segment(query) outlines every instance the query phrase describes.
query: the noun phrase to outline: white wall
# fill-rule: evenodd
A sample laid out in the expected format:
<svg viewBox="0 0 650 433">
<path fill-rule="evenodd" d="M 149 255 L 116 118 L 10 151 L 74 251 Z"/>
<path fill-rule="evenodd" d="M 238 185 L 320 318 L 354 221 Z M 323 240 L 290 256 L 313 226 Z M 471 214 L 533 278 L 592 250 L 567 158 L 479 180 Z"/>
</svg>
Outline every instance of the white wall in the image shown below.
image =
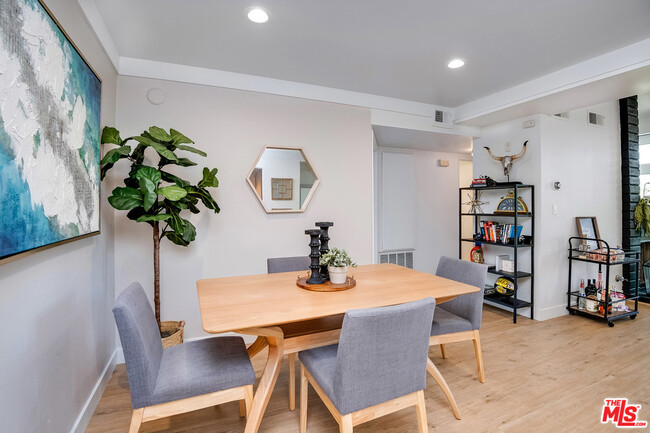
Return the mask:
<svg viewBox="0 0 650 433">
<path fill-rule="evenodd" d="M 542 242 L 538 243 L 537 253 L 542 261 L 542 269 L 554 271 L 540 273 L 538 301 L 544 310 L 540 311 L 541 318 L 565 314 L 568 267 L 566 252 L 569 237 L 578 235 L 575 220 L 576 216 L 596 216 L 601 236 L 612 248 L 622 243 L 621 215 L 622 211 L 620 128 L 618 101 L 589 107 L 590 110 L 605 116 L 605 127 L 594 126 L 587 124 L 587 108 L 570 112 L 568 120 L 546 116 L 542 116 L 542 177 L 539 189 L 543 203 L 537 213 L 544 226 Z M 576 262 L 573 267 L 574 287 L 577 291 L 580 278 L 596 278 L 598 266 Z M 621 272 L 620 266 L 610 268 L 611 275 L 610 283 L 615 283 L 614 275 Z M 561 181 L 561 190 L 553 189 L 553 181 Z M 553 215 L 553 204 L 557 204 L 557 215 Z"/>
<path fill-rule="evenodd" d="M 102 204 L 101 235 L 48 249 L 0 266 L 0 315 L 2 319 L 3 341 L 0 355 L 0 432 L 68 432 L 76 426 L 79 432 L 84 430 L 97 400 L 88 400 L 96 385 L 100 385 L 96 398 L 102 394 L 101 380 L 103 371 L 108 367 L 115 348 L 115 337 L 111 309 L 114 299 L 112 210 Z M 103 81 L 102 92 L 102 124 L 114 124 L 116 72 L 85 20 L 75 0 L 46 0 L 47 5 Z M 89 405 L 87 412 L 82 412 L 87 401 Z"/>
<path fill-rule="evenodd" d="M 415 202 L 416 210 L 416 251 L 414 257 L 414 269 L 434 274 L 441 256 L 458 257 L 458 239 L 459 227 L 458 223 L 459 179 L 459 161 L 471 159 L 470 155 L 450 153 L 423 151 L 417 150 L 415 154 L 416 198 Z M 449 160 L 449 167 L 438 167 L 438 159 Z"/>
<path fill-rule="evenodd" d="M 535 319 L 543 320 L 565 314 L 568 270 L 567 250 L 569 237 L 577 235 L 575 216 L 594 216 L 598 218 L 601 236 L 614 245 L 621 244 L 621 187 L 618 101 L 588 108 L 606 117 L 605 127 L 587 125 L 587 108 L 569 112 L 569 119 L 561 119 L 542 115 L 538 115 L 486 127 L 481 138 L 475 140 L 474 153 L 474 176 L 488 174 L 498 181 L 505 181 L 500 164 L 490 158 L 482 147 L 487 145 L 498 155 L 515 153 L 519 151 L 523 142 L 529 139 L 527 155 L 515 162 L 511 174 L 511 179 L 535 185 L 536 224 L 535 243 Z M 579 270 L 579 265 L 575 266 L 576 277 L 595 278 L 595 271 Z M 534 128 L 525 129 L 521 126 L 525 120 L 535 120 Z M 557 192 L 553 187 L 553 181 L 560 181 L 563 187 Z M 487 196 L 494 208 L 500 197 Z M 528 294 L 528 283 L 523 283 L 522 299 Z M 511 143 L 511 152 L 504 151 L 506 141 Z M 486 246 L 484 250 L 492 252 L 498 248 Z M 488 253 L 485 261 L 493 261 L 492 254 Z M 557 215 L 553 214 L 553 203 L 557 204 Z M 500 249 L 505 255 L 512 252 Z"/>
<path fill-rule="evenodd" d="M 331 246 L 346 248 L 358 264 L 372 263 L 372 137 L 368 110 L 327 103 L 249 92 L 121 76 L 118 80 L 118 101 L 117 126 L 124 136 L 138 133 L 152 125 L 177 129 L 194 140 L 196 146 L 208 152 L 208 158 L 194 158 L 201 166 L 177 172 L 198 180 L 203 164 L 218 168 L 220 185 L 214 195 L 222 210 L 220 214 L 203 213 L 189 217 L 197 228 L 197 240 L 185 249 L 165 241 L 161 245 L 161 291 L 163 320 L 187 320 L 186 338 L 203 335 L 195 284 L 196 279 L 265 273 L 267 257 L 306 255 L 309 251 L 305 229 L 313 228 L 316 221 L 333 221 Z M 263 210 L 245 180 L 263 145 L 302 147 L 322 181 L 305 213 L 268 215 Z M 115 215 L 116 249 L 115 281 L 118 293 L 132 281 L 140 281 L 149 293 L 152 287 L 152 246 L 149 226 L 127 220 L 122 211 Z M 164 104 L 155 106 L 148 103 L 144 95 L 152 87 L 162 88 L 168 95 Z M 122 173 L 112 173 L 113 179 L 123 179 L 126 169 L 122 167 Z"/>
<path fill-rule="evenodd" d="M 524 142 L 528 141 L 526 154 L 521 158 L 515 161 L 510 172 L 510 180 L 535 185 L 536 189 L 535 200 L 535 207 L 537 212 L 541 203 L 539 188 L 541 180 L 541 155 L 542 151 L 541 134 L 541 115 L 524 118 L 494 125 L 484 128 L 482 136 L 474 140 L 473 160 L 474 164 L 473 169 L 475 177 L 486 175 L 501 183 L 506 181 L 501 163 L 492 159 L 483 146 L 490 147 L 493 153 L 499 156 L 519 153 Z M 495 255 L 505 254 L 513 258 L 513 248 L 484 245 L 485 261 L 489 264 L 495 264 Z M 482 207 L 485 212 L 494 211 L 500 199 L 507 194 L 507 190 L 500 191 L 483 191 L 482 199 L 490 203 Z M 531 252 L 529 248 L 519 248 L 518 253 L 519 270 L 530 271 Z M 531 279 L 519 279 L 518 298 L 530 301 L 531 295 Z M 535 249 L 535 288 L 539 292 L 541 285 L 540 276 L 541 263 L 540 256 Z M 536 214 L 535 225 L 535 239 L 538 246 L 544 222 Z M 524 234 L 531 234 L 532 226 L 530 219 L 519 219 Z M 530 190 L 523 190 L 521 196 L 531 210 L 532 208 L 532 198 Z M 513 223 L 513 218 L 485 217 L 480 220 Z M 536 123 L 534 127 L 524 129 L 522 125 L 525 120 L 532 120 Z M 488 284 L 492 284 L 498 276 L 488 273 Z M 538 302 L 535 306 L 535 316 L 539 307 Z M 530 310 L 523 310 L 524 314 L 528 315 Z M 505 149 L 509 143 L 510 151 Z"/>
<path fill-rule="evenodd" d="M 459 160 L 471 160 L 471 155 L 429 151 L 385 148 L 379 147 L 380 151 L 399 152 L 405 152 L 413 155 L 413 173 L 415 180 L 414 222 L 415 234 L 414 268 L 424 272 L 435 273 L 439 259 L 443 255 L 454 257 L 458 257 L 458 210 Z M 449 167 L 438 167 L 438 159 L 449 160 Z M 390 202 L 383 205 L 390 206 Z"/>
</svg>

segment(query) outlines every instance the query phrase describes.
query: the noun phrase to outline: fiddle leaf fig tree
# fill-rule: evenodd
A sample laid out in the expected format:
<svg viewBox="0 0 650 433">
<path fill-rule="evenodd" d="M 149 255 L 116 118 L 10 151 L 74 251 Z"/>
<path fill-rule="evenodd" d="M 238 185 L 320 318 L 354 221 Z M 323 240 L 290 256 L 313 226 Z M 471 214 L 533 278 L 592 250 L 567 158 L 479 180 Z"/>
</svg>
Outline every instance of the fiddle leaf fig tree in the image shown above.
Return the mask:
<svg viewBox="0 0 650 433">
<path fill-rule="evenodd" d="M 115 188 L 108 200 L 115 209 L 128 211 L 127 218 L 137 222 L 150 224 L 153 233 L 154 285 L 154 299 L 156 319 L 160 327 L 160 241 L 165 238 L 177 245 L 187 247 L 196 237 L 196 228 L 192 223 L 180 215 L 189 212 L 197 215 L 200 211 L 198 205 L 200 201 L 206 208 L 217 213 L 221 210 L 207 188 L 218 188 L 217 169 L 203 168 L 201 180 L 194 184 L 167 171 L 170 166 L 188 167 L 198 165 L 177 151 L 189 152 L 204 157 L 208 156 L 205 152 L 188 145 L 195 142 L 173 128 L 167 131 L 154 125 L 140 135 L 122 139 L 118 130 L 112 127 L 104 127 L 101 142 L 118 146 L 106 152 L 100 163 L 102 181 L 110 169 L 120 160 L 125 159 L 130 162 L 131 168 L 128 176 L 124 181 L 124 186 Z M 152 148 L 154 152 L 149 151 L 158 162 L 155 166 L 145 165 L 145 152 Z"/>
</svg>

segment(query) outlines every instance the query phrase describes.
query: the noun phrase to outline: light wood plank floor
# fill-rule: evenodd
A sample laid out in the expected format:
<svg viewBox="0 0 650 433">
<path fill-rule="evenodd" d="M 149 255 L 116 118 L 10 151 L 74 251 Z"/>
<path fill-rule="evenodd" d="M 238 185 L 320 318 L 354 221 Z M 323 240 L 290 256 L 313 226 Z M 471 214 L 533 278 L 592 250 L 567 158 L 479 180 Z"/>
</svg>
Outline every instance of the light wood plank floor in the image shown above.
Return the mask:
<svg viewBox="0 0 650 433">
<path fill-rule="evenodd" d="M 603 323 L 580 317 L 566 316 L 543 322 L 535 322 L 521 317 L 517 325 L 512 325 L 510 314 L 492 307 L 485 306 L 481 334 L 487 381 L 482 385 L 476 377 L 473 347 L 471 341 L 446 345 L 449 359 L 442 359 L 438 347 L 432 347 L 429 354 L 450 385 L 461 410 L 462 420 L 456 420 L 444 395 L 431 376 L 425 393 L 430 432 L 573 432 L 616 431 L 613 426 L 599 424 L 603 399 L 611 397 L 625 397 L 642 406 L 640 419 L 650 421 L 650 380 L 647 375 L 650 364 L 650 306 L 641 303 L 640 313 L 636 320 L 622 319 L 611 329 Z M 244 422 L 238 415 L 238 404 L 235 402 L 144 424 L 141 432 L 243 432 Z M 90 422 L 87 433 L 124 432 L 128 430 L 131 413 L 127 374 L 124 366 L 120 364 L 113 375 Z M 288 379 L 286 358 L 259 432 L 287 433 L 298 432 L 298 411 L 288 411 Z M 418 431 L 415 411 L 407 409 L 355 427 L 355 432 L 382 432 L 397 433 Z M 337 433 L 338 426 L 314 391 L 310 387 L 309 400 L 308 431 L 314 433 Z M 259 380 L 266 356 L 262 352 L 253 362 Z"/>
</svg>

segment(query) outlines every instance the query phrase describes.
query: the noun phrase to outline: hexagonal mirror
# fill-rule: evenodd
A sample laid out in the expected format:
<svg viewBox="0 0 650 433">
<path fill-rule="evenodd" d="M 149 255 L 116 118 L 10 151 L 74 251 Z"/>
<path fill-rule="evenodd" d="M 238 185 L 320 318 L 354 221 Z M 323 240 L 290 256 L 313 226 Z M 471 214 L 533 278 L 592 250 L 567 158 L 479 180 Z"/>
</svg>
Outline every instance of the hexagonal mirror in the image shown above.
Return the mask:
<svg viewBox="0 0 650 433">
<path fill-rule="evenodd" d="M 280 213 L 303 212 L 309 203 L 320 181 L 307 157 L 302 149 L 273 147 L 265 146 L 253 166 L 246 179 L 252 190 L 267 213 Z"/>
</svg>

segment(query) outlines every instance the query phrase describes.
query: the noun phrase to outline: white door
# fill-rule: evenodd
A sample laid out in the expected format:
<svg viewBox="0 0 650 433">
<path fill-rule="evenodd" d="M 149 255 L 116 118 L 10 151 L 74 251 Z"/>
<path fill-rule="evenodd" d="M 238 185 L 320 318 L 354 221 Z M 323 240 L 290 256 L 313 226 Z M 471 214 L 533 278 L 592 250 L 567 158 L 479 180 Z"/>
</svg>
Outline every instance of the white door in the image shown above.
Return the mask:
<svg viewBox="0 0 650 433">
<path fill-rule="evenodd" d="M 403 153 L 383 151 L 379 154 L 381 159 L 380 188 L 380 252 L 400 250 L 413 250 L 415 246 L 415 187 L 413 155 L 409 153 Z"/>
</svg>

